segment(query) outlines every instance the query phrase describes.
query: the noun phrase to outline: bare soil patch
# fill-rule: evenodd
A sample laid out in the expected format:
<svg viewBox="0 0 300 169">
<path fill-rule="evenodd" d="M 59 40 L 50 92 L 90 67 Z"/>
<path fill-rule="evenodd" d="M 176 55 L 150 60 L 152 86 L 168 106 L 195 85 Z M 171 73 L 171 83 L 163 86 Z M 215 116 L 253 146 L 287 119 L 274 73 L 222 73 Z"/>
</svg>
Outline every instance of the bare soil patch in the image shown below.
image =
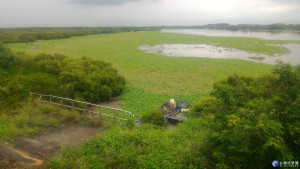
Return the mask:
<svg viewBox="0 0 300 169">
<path fill-rule="evenodd" d="M 97 127 L 71 125 L 66 127 L 58 129 L 51 128 L 43 130 L 42 132 L 37 135 L 28 137 L 18 138 L 13 142 L 7 142 L 0 144 L 0 168 L 34 168 L 43 168 L 45 167 L 43 163 L 45 159 L 50 157 L 60 152 L 60 148 L 62 145 L 71 146 L 76 146 L 80 145 L 89 139 L 97 136 L 98 131 L 99 131 Z"/>
<path fill-rule="evenodd" d="M 99 103 L 100 105 L 119 109 L 123 110 L 122 109 L 121 105 L 124 103 L 126 103 L 126 100 L 118 100 L 117 96 L 116 98 L 114 98 L 107 102 L 103 102 Z"/>
</svg>

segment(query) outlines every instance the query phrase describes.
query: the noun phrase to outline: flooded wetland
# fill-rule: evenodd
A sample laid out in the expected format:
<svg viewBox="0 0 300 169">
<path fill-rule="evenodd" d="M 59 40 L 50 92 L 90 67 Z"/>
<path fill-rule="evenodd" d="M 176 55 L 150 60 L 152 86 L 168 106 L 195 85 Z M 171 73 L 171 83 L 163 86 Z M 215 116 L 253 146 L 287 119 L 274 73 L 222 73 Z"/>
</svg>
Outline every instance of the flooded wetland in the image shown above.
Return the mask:
<svg viewBox="0 0 300 169">
<path fill-rule="evenodd" d="M 264 39 L 273 40 L 288 40 L 292 42 L 288 44 L 278 45 L 268 44 L 266 45 L 282 47 L 287 48 L 287 52 L 284 54 L 276 54 L 272 56 L 265 54 L 253 52 L 246 51 L 232 48 L 225 47 L 221 47 L 218 43 L 212 44 L 161 44 L 152 46 L 148 44 L 142 45 L 138 49 L 142 50 L 148 53 L 174 57 L 200 57 L 204 58 L 225 59 L 227 58 L 232 59 L 239 59 L 256 62 L 271 64 L 276 64 L 276 60 L 281 60 L 284 62 L 288 62 L 292 64 L 292 65 L 296 65 L 300 63 L 300 32 L 253 32 L 237 31 L 217 30 L 195 29 L 165 29 L 160 32 L 165 33 L 190 34 L 203 36 L 230 37 L 243 37 Z"/>
<path fill-rule="evenodd" d="M 100 169 L 109 168 L 126 169 L 130 168 L 191 169 L 250 169 L 279 167 L 286 168 L 299 168 L 300 128 L 299 121 L 300 101 L 300 0 L 107 0 L 14 0 L 0 0 L 0 169 Z"/>
</svg>

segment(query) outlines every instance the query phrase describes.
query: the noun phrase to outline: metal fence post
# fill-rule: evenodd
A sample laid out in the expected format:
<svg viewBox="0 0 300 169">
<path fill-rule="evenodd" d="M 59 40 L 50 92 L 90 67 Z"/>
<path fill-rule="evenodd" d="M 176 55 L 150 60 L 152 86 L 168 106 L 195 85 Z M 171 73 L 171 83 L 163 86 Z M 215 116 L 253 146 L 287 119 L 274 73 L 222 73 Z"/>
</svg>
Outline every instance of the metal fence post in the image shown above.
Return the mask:
<svg viewBox="0 0 300 169">
<path fill-rule="evenodd" d="M 117 123 L 117 119 L 124 120 L 129 120 L 127 119 L 122 116 L 124 114 L 118 114 L 117 111 L 118 111 L 130 114 L 130 118 L 133 118 L 134 115 L 131 114 L 131 112 L 123 110 L 110 107 L 106 106 L 89 103 L 84 101 L 80 101 L 62 97 L 49 95 L 46 95 L 34 93 L 31 92 L 30 94 L 39 96 L 39 101 L 43 103 L 48 103 L 57 105 L 61 105 L 61 108 L 67 107 L 73 110 L 76 110 L 74 109 L 81 111 L 86 112 L 86 115 L 87 119 L 90 115 L 87 113 L 91 113 L 92 118 L 94 118 L 94 114 L 97 114 L 101 117 L 99 118 L 105 117 L 105 119 L 108 118 L 113 118 L 115 124 Z M 93 111 L 93 109 L 90 110 L 89 105 L 92 107 L 94 106 L 98 107 L 102 107 L 102 109 L 108 109 L 111 111 L 108 111 L 114 114 L 106 114 L 105 112 L 101 113 L 102 112 L 101 109 L 96 112 Z M 76 108 L 75 106 L 75 102 L 79 104 Z M 67 102 L 65 105 L 63 102 L 65 99 Z M 49 97 L 49 101 L 48 102 L 47 97 Z M 45 97 L 44 100 L 41 98 Z M 71 101 L 71 105 L 69 104 Z M 81 104 L 85 104 L 85 108 L 84 105 Z M 54 99 L 54 100 L 52 99 L 53 97 Z"/>
<path fill-rule="evenodd" d="M 86 118 L 88 118 L 88 104 L 85 103 L 86 107 L 85 105 L 85 110 Z"/>
<path fill-rule="evenodd" d="M 116 125 L 116 110 L 114 110 L 114 122 Z"/>
</svg>

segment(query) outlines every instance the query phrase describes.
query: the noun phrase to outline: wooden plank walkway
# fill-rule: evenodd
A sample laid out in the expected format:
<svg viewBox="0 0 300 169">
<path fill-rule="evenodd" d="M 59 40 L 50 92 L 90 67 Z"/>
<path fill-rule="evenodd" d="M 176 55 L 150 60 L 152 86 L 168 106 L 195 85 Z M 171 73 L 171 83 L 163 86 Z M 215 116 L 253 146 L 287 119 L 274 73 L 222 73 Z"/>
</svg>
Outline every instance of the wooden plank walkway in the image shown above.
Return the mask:
<svg viewBox="0 0 300 169">
<path fill-rule="evenodd" d="M 54 104 L 52 105 L 57 105 L 68 108 L 85 112 L 87 113 L 96 114 L 103 116 L 121 120 L 125 121 L 129 119 L 126 118 L 120 117 L 118 117 L 116 112 L 122 112 L 129 115 L 131 117 L 136 117 L 129 111 L 123 110 L 115 108 L 105 106 L 97 104 L 90 103 L 82 101 L 66 98 L 57 96 L 40 94 L 32 92 L 30 92 L 30 94 L 31 96 L 36 95 L 34 96 L 39 96 L 39 101 L 45 103 Z M 97 108 L 112 110 L 114 111 L 114 115 L 104 114 L 106 113 L 100 113 L 89 109 L 95 107 L 99 107 Z M 76 107 L 75 103 L 80 103 L 78 104 L 84 105 L 84 108 L 80 107 Z M 73 104 L 71 106 L 63 103 L 67 101 L 71 103 Z"/>
</svg>

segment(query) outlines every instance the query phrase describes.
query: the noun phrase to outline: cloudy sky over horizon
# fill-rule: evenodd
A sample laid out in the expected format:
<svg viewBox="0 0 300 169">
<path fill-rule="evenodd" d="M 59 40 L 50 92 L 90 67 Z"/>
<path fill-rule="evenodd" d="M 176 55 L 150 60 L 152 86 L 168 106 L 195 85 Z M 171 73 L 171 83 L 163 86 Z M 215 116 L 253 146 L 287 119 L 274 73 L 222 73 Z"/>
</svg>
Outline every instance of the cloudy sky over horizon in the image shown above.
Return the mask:
<svg viewBox="0 0 300 169">
<path fill-rule="evenodd" d="M 0 27 L 46 27 L 83 26 L 159 26 L 164 25 L 168 26 L 177 25 L 198 25 L 214 23 L 247 24 L 266 24 L 275 23 L 300 24 L 300 0 L 0 0 Z"/>
</svg>

